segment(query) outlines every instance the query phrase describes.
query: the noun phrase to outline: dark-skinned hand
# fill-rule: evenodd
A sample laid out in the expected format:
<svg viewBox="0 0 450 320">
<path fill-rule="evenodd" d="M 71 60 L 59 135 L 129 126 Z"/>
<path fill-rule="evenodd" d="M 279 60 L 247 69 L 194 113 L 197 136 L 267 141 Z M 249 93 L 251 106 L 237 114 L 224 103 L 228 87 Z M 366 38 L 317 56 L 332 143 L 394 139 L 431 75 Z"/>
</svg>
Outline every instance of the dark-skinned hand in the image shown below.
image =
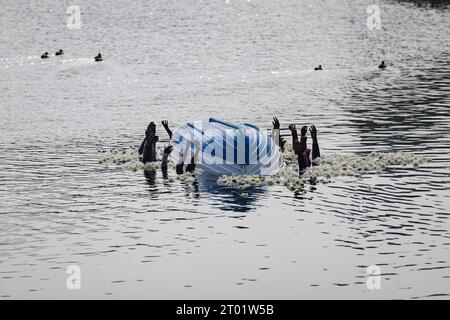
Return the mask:
<svg viewBox="0 0 450 320">
<path fill-rule="evenodd" d="M 317 139 L 317 130 L 315 126 L 316 125 L 312 125 L 309 130 L 311 134 L 312 139 L 315 139 L 313 140 Z"/>
<path fill-rule="evenodd" d="M 169 145 L 170 146 L 165 147 L 163 151 L 165 154 L 170 154 L 172 152 L 173 148 L 173 146 Z"/>
<path fill-rule="evenodd" d="M 278 117 L 273 117 L 272 125 L 273 123 L 273 129 L 280 129 L 280 124 L 278 119 L 276 118 Z"/>
<path fill-rule="evenodd" d="M 307 132 L 308 128 L 307 126 L 303 126 L 301 130 L 301 136 L 305 136 Z"/>
<path fill-rule="evenodd" d="M 294 131 L 296 131 L 296 126 L 294 124 L 290 124 L 289 127 L 288 127 L 291 132 Z"/>
</svg>

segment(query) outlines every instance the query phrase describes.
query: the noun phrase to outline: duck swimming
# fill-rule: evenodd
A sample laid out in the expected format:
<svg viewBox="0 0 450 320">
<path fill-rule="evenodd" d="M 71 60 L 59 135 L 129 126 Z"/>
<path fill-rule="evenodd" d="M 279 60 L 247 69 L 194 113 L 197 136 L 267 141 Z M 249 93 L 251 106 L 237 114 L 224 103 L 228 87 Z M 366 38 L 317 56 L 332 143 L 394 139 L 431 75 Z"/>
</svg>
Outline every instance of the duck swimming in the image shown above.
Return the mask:
<svg viewBox="0 0 450 320">
<path fill-rule="evenodd" d="M 65 54 L 64 53 L 62 49 L 59 49 L 55 54 L 56 56 L 61 55 Z"/>
<path fill-rule="evenodd" d="M 44 59 L 49 58 L 48 52 L 46 52 L 40 56 L 42 57 L 40 58 Z"/>
<path fill-rule="evenodd" d="M 98 53 L 98 55 L 94 57 L 94 60 L 98 62 L 103 60 L 102 59 L 101 53 Z"/>
<path fill-rule="evenodd" d="M 380 69 L 384 69 L 388 66 L 386 66 L 384 61 L 382 61 L 380 65 L 377 67 Z"/>
<path fill-rule="evenodd" d="M 322 66 L 320 64 L 319 66 L 314 68 L 315 72 L 316 71 L 322 70 Z"/>
</svg>

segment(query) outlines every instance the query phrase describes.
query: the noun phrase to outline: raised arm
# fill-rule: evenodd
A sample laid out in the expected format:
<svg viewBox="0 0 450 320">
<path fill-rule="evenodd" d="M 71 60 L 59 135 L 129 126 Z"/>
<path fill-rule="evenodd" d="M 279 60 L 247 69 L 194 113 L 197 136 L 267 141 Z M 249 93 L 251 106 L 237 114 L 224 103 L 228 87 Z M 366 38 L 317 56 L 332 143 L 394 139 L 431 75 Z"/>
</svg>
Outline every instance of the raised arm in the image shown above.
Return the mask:
<svg viewBox="0 0 450 320">
<path fill-rule="evenodd" d="M 273 125 L 271 132 L 271 137 L 274 142 L 281 148 L 285 145 L 280 144 L 282 142 L 280 134 L 280 124 L 278 119 L 276 118 L 278 117 L 273 117 L 272 125 Z"/>
<path fill-rule="evenodd" d="M 300 146 L 300 150 L 302 153 L 306 151 L 307 147 L 307 139 L 306 134 L 308 130 L 307 126 L 303 126 L 301 130 Z"/>
<path fill-rule="evenodd" d="M 158 136 L 151 134 L 146 140 L 146 141 L 143 148 L 143 161 L 144 163 L 151 162 L 155 162 L 156 160 L 156 143 L 158 140 Z"/>
<path fill-rule="evenodd" d="M 300 141 L 299 146 L 300 144 L 298 156 L 299 172 L 301 175 L 307 167 L 308 169 L 309 164 L 309 161 L 307 151 L 307 145 L 306 140 L 307 140 L 306 136 L 302 136 L 300 139 Z"/>
<path fill-rule="evenodd" d="M 315 159 L 320 157 L 320 150 L 317 137 L 317 130 L 315 126 L 313 124 L 310 128 L 311 137 L 313 142 L 312 143 L 312 161 L 314 166 L 314 161 Z"/>
<path fill-rule="evenodd" d="M 173 146 L 169 145 L 170 146 L 165 147 L 163 153 L 161 166 L 162 174 L 163 178 L 166 179 L 168 178 L 168 158 L 173 149 Z"/>
<path fill-rule="evenodd" d="M 168 162 L 168 158 L 173 149 L 173 146 L 169 145 L 170 146 L 165 147 L 163 153 L 161 166 L 163 170 L 167 170 Z"/>
<path fill-rule="evenodd" d="M 298 154 L 300 150 L 300 144 L 298 140 L 298 134 L 296 128 L 297 127 L 293 124 L 289 125 L 289 127 L 292 137 L 292 147 L 295 154 Z"/>
<path fill-rule="evenodd" d="M 143 152 L 146 142 L 147 139 L 149 135 L 149 133 L 147 129 L 145 132 L 145 137 L 141 143 L 139 149 L 138 148 L 138 153 L 141 155 Z"/>
<path fill-rule="evenodd" d="M 169 127 L 168 125 L 168 121 L 167 120 L 163 120 L 162 123 L 162 124 L 164 128 L 168 134 L 169 135 L 169 139 L 173 138 L 172 137 L 172 132 Z"/>
<path fill-rule="evenodd" d="M 138 150 L 139 155 L 141 155 L 143 152 L 147 137 L 146 139 L 145 137 L 143 141 L 142 141 Z"/>
<path fill-rule="evenodd" d="M 301 174 L 309 167 L 310 163 L 309 159 L 309 155 L 307 147 L 307 139 L 306 134 L 308 130 L 307 126 L 303 126 L 301 130 L 301 136 L 299 146 L 300 144 L 298 156 L 299 169 L 299 173 Z"/>
</svg>

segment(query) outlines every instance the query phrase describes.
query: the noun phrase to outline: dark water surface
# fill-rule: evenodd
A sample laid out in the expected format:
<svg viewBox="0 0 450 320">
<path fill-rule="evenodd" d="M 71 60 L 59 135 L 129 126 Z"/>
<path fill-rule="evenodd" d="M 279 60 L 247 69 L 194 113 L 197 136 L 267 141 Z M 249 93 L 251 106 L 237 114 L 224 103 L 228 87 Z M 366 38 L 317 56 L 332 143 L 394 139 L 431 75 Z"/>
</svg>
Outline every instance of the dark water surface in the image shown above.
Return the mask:
<svg viewBox="0 0 450 320">
<path fill-rule="evenodd" d="M 300 1 L 296 0 L 150 1 L 76 1 L 81 8 L 81 30 L 69 30 L 66 25 L 68 1 L 0 1 L 0 220 L 0 297 L 7 298 L 385 298 L 450 297 L 450 155 L 450 43 L 450 13 L 448 7 L 397 1 Z M 379 175 L 337 179 L 298 198 L 282 187 L 263 187 L 249 190 L 247 195 L 211 184 L 200 184 L 198 191 L 179 182 L 165 183 L 158 171 L 156 176 L 98 165 L 99 150 L 139 144 L 148 122 L 168 119 L 174 128 L 190 120 L 202 120 L 212 116 L 238 122 L 251 122 L 266 128 L 275 114 L 284 128 L 291 122 L 317 125 L 323 154 L 337 153 L 363 155 L 373 151 L 403 151 L 430 156 L 434 161 L 418 167 L 393 167 Z M 75 264 L 82 268 L 82 290 L 66 289 L 67 267 Z M 374 4 L 381 8 L 382 29 L 370 31 L 366 25 L 367 7 Z M 380 290 L 368 290 L 366 267 L 377 264 L 382 272 Z M 39 57 L 44 50 L 52 53 L 62 47 L 66 55 L 42 61 Z M 106 60 L 94 64 L 91 58 L 100 51 Z M 385 72 L 375 68 L 383 58 L 389 66 Z M 311 71 L 319 63 L 326 69 L 322 72 Z"/>
</svg>

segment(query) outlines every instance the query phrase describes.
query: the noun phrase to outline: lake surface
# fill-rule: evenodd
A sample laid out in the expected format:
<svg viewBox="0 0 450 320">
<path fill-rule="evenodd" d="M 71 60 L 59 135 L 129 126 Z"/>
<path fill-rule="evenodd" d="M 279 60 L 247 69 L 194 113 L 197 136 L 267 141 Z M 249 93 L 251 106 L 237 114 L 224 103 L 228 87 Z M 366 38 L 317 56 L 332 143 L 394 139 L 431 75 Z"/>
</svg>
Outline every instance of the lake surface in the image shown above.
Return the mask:
<svg viewBox="0 0 450 320">
<path fill-rule="evenodd" d="M 435 5 L 403 1 L 300 1 L 296 0 L 148 1 L 76 1 L 81 9 L 81 29 L 66 27 L 68 2 L 2 0 L 0 12 L 0 288 L 0 298 L 139 298 L 204 298 L 263 299 L 342 298 L 371 299 L 449 298 L 450 292 L 450 42 L 450 9 L 445 4 Z M 430 157 L 433 161 L 418 167 L 392 167 L 380 174 L 338 178 L 298 196 L 279 186 L 252 188 L 245 193 L 201 182 L 197 191 L 180 182 L 166 183 L 159 172 L 155 176 L 97 164 L 103 150 L 140 144 L 148 122 L 168 119 L 172 129 L 192 120 L 204 120 L 211 116 L 238 123 L 249 122 L 269 129 L 273 115 L 279 118 L 284 129 L 290 123 L 317 125 L 322 154 L 365 155 L 373 151 L 414 153 Z M 81 268 L 81 290 L 68 290 L 66 269 L 73 264 Z M 369 30 L 367 7 L 374 4 L 380 7 L 381 29 Z M 381 269 L 381 289 L 369 290 L 367 267 L 375 265 Z M 65 55 L 44 60 L 39 58 L 44 51 L 52 53 L 63 47 Z M 95 64 L 91 58 L 100 51 L 105 61 Z M 380 72 L 376 66 L 384 59 L 389 69 Z M 313 68 L 321 63 L 325 71 L 314 73 Z M 157 129 L 161 137 L 166 136 L 161 126 Z"/>
</svg>

